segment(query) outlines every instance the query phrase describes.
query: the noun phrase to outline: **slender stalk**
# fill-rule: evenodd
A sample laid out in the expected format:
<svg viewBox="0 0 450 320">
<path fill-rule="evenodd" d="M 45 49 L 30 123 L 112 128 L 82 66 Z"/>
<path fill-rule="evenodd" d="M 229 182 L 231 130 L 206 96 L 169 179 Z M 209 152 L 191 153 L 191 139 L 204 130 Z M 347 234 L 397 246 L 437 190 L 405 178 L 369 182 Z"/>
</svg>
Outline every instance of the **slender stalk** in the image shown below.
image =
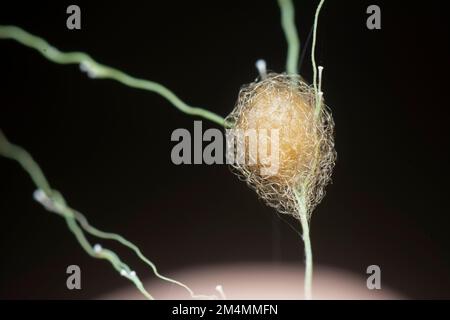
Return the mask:
<svg viewBox="0 0 450 320">
<path fill-rule="evenodd" d="M 217 296 L 199 295 L 194 293 L 193 290 L 183 283 L 173 279 L 167 277 L 160 274 L 154 263 L 147 258 L 137 246 L 120 235 L 115 233 L 105 232 L 98 229 L 91 225 L 83 214 L 79 212 L 74 210 L 74 215 L 76 219 L 80 224 L 85 231 L 92 235 L 103 239 L 114 240 L 118 242 L 132 250 L 139 258 L 151 268 L 156 277 L 164 281 L 170 282 L 183 288 L 188 291 L 192 298 L 197 299 L 215 299 Z"/>
<path fill-rule="evenodd" d="M 305 205 L 306 201 L 296 193 L 297 199 L 302 212 L 299 212 L 300 216 L 300 219 L 303 231 L 303 239 L 305 251 L 305 284 L 304 282 L 305 299 L 309 300 L 312 299 L 312 286 L 313 268 L 312 251 L 309 230 L 309 222 L 307 213 L 307 209 Z M 313 40 L 311 53 L 311 57 L 313 72 L 313 82 L 315 97 L 315 105 L 314 120 L 317 121 L 321 111 L 322 105 L 322 98 L 321 83 L 322 79 L 321 74 L 323 67 L 318 67 L 322 69 L 318 70 L 315 59 L 315 52 L 318 22 L 320 11 L 325 0 L 321 0 L 316 10 L 313 29 Z M 317 161 L 320 150 L 320 145 L 316 146 L 313 168 L 310 175 L 314 175 L 316 171 L 318 163 Z M 310 177 L 308 177 L 304 183 L 305 188 L 309 187 Z M 317 72 L 319 71 L 319 81 L 317 78 Z"/>
<path fill-rule="evenodd" d="M 304 244 L 305 264 L 304 289 L 304 296 L 306 300 L 312 300 L 312 288 L 313 266 L 312 248 L 311 246 L 309 224 L 308 215 L 304 197 L 296 191 L 294 191 L 297 200 L 298 208 L 298 212 L 302 229 L 302 239 Z"/>
<path fill-rule="evenodd" d="M 286 68 L 287 73 L 292 74 L 298 74 L 298 64 L 300 49 L 300 42 L 295 24 L 295 10 L 293 5 L 292 0 L 278 0 L 279 8 L 280 6 L 282 27 L 285 35 L 288 46 L 288 51 L 287 55 Z"/>
<path fill-rule="evenodd" d="M 286 64 L 286 69 L 287 73 L 294 74 L 298 74 L 298 60 L 300 49 L 300 43 L 295 24 L 295 11 L 292 0 L 277 0 L 281 11 L 282 26 L 288 45 L 288 52 Z M 312 287 L 313 267 L 312 250 L 310 238 L 309 223 L 308 214 L 304 197 L 295 191 L 298 204 L 299 215 L 302 229 L 302 238 L 304 243 L 305 259 L 304 297 L 308 300 L 312 299 Z M 325 0 L 321 0 L 318 5 L 315 15 L 313 31 L 313 40 L 311 53 L 311 57 L 313 72 L 313 83 L 315 94 L 316 107 L 315 108 L 315 115 L 319 115 L 321 108 L 321 102 L 320 83 L 318 86 L 317 73 L 317 68 L 315 58 L 315 51 L 318 20 L 319 14 Z M 304 186 L 307 187 L 307 181 Z"/>
<path fill-rule="evenodd" d="M 315 14 L 313 30 L 313 36 L 311 53 L 311 57 L 313 73 L 313 85 L 315 90 L 316 96 L 316 101 L 318 101 L 318 96 L 317 98 L 318 93 L 317 74 L 317 69 L 315 57 L 315 51 L 317 34 L 317 30 L 318 22 L 320 11 L 323 5 L 325 0 L 321 0 L 316 10 Z"/>
<path fill-rule="evenodd" d="M 156 276 L 162 280 L 175 284 L 187 290 L 192 298 L 200 298 L 213 299 L 218 298 L 215 296 L 197 295 L 186 285 L 180 282 L 164 276 L 159 273 L 155 265 L 143 255 L 139 248 L 135 245 L 121 236 L 113 233 L 104 232 L 90 225 L 88 221 L 83 214 L 69 207 L 61 194 L 57 191 L 52 189 L 40 167 L 26 150 L 19 146 L 10 143 L 0 129 L 0 155 L 18 162 L 29 175 L 38 189 L 34 194 L 35 200 L 39 202 L 49 211 L 56 213 L 64 218 L 69 229 L 74 235 L 78 242 L 87 254 L 94 258 L 108 260 L 115 270 L 132 282 L 141 293 L 148 299 L 154 299 L 152 295 L 145 289 L 140 279 L 113 251 L 102 248 L 98 250 L 92 246 L 86 236 L 85 231 L 90 234 L 103 239 L 108 239 L 115 240 L 134 251 L 140 259 L 150 266 Z"/>
<path fill-rule="evenodd" d="M 10 26 L 0 25 L 0 39 L 11 39 L 40 52 L 44 57 L 53 62 L 59 64 L 79 64 L 81 70 L 87 72 L 89 77 L 94 78 L 113 79 L 127 86 L 157 93 L 169 101 L 175 107 L 180 111 L 186 114 L 198 116 L 211 121 L 224 127 L 224 118 L 208 110 L 201 108 L 188 105 L 175 95 L 172 91 L 160 84 L 152 81 L 136 78 L 129 75 L 117 69 L 101 64 L 97 62 L 87 54 L 82 52 L 63 52 L 52 46 L 47 41 L 28 32 L 16 26 Z"/>
<path fill-rule="evenodd" d="M 312 300 L 312 285 L 313 267 L 312 250 L 309 231 L 309 223 L 305 215 L 301 215 L 301 219 L 300 219 L 303 232 L 302 237 L 304 243 L 305 259 L 305 265 L 304 288 L 304 294 L 306 300 Z"/>
</svg>

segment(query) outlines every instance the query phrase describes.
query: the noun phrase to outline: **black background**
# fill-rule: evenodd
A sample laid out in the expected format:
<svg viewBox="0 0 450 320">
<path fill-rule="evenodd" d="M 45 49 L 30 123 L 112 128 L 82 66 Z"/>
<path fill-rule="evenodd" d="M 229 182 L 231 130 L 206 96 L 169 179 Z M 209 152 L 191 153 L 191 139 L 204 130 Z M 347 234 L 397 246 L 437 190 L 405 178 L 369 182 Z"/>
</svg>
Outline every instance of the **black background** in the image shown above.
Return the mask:
<svg viewBox="0 0 450 320">
<path fill-rule="evenodd" d="M 338 160 L 326 197 L 313 214 L 311 230 L 316 263 L 364 275 L 367 265 L 378 264 L 382 269 L 383 283 L 410 298 L 450 298 L 450 222 L 448 198 L 448 115 L 449 33 L 447 13 L 443 1 L 327 1 L 320 17 L 317 51 L 318 63 L 325 66 L 323 88 L 335 119 Z M 41 165 L 53 187 L 61 191 L 71 206 L 86 214 L 92 223 L 99 228 L 120 233 L 139 245 L 165 274 L 184 268 L 214 264 L 241 262 L 302 263 L 303 256 L 300 238 L 223 165 L 174 166 L 170 161 L 171 131 L 180 127 L 192 130 L 194 118 L 181 113 L 158 95 L 126 87 L 110 80 L 90 80 L 74 66 L 62 66 L 49 62 L 36 52 L 12 41 L 0 40 L 0 47 L 0 127 L 10 140 L 25 147 Z M 163 83 L 187 103 L 208 108 L 224 116 L 231 111 L 241 85 L 252 81 L 257 76 L 253 63 L 259 58 L 265 58 L 270 69 L 280 72 L 284 69 L 286 49 L 276 1 L 82 2 L 21 2 L 0 4 L 0 23 L 17 25 L 45 39 L 63 51 L 79 50 L 87 52 L 99 62 L 119 68 L 130 74 Z M 60 218 L 42 209 L 31 197 L 34 188 L 28 176 L 12 160 L 0 159 L 1 268 L 0 275 L 0 298 L 92 298 L 126 284 L 107 263 L 89 258 L 81 249 Z M 310 30 L 317 1 L 296 1 L 296 21 L 303 44 Z M 82 267 L 84 291 L 67 291 L 65 269 L 71 263 Z M 82 9 L 82 31 L 70 31 L 65 26 L 67 5 L 77 3 Z M 382 9 L 382 30 L 371 31 L 366 28 L 366 7 L 377 3 Z M 150 272 L 131 255 L 117 246 L 118 251 L 142 274 L 150 276 Z M 300 73 L 308 80 L 312 76 L 308 51 Z M 215 126 L 204 121 L 204 127 Z"/>
</svg>

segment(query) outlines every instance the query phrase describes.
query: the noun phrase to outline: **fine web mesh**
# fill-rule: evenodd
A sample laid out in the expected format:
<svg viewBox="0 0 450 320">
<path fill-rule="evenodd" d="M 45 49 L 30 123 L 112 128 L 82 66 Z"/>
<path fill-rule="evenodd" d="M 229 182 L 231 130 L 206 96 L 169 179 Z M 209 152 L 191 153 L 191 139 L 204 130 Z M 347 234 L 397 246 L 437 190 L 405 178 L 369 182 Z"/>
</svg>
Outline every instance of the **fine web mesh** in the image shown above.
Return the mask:
<svg viewBox="0 0 450 320">
<path fill-rule="evenodd" d="M 271 159 L 268 155 L 250 152 L 251 146 L 247 135 L 235 134 L 232 147 L 236 150 L 239 144 L 245 147 L 245 161 L 235 161 L 231 164 L 232 170 L 243 180 L 256 191 L 261 199 L 280 213 L 292 215 L 299 219 L 302 212 L 309 218 L 314 208 L 322 199 L 324 195 L 324 188 L 329 182 L 336 157 L 333 134 L 334 123 L 328 108 L 320 101 L 320 112 L 315 116 L 316 101 L 314 89 L 303 81 L 299 75 L 292 75 L 271 73 L 265 79 L 248 84 L 241 89 L 235 108 L 227 118 L 226 122 L 233 132 L 241 132 L 256 131 L 258 136 L 258 149 L 264 142 L 269 153 L 278 150 L 278 170 L 272 174 L 262 174 L 264 168 L 268 167 Z M 278 141 L 273 140 L 274 135 L 270 133 L 273 128 L 278 130 Z M 299 206 L 299 197 L 303 202 L 303 211 Z"/>
</svg>

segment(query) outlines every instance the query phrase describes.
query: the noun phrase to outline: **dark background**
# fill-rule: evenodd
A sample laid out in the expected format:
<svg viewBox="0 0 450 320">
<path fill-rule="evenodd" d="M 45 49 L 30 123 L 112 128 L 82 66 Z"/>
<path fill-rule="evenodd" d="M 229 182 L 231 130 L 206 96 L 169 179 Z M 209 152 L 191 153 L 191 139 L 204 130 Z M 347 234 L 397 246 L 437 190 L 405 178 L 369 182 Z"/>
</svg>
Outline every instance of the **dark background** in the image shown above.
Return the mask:
<svg viewBox="0 0 450 320">
<path fill-rule="evenodd" d="M 317 51 L 318 63 L 325 66 L 323 88 L 335 119 L 338 160 L 326 197 L 313 214 L 311 229 L 316 264 L 335 267 L 364 276 L 367 265 L 378 264 L 382 270 L 382 284 L 412 298 L 450 298 L 450 221 L 448 197 L 449 129 L 448 123 L 449 27 L 444 1 L 327 1 L 320 16 Z M 86 214 L 92 223 L 101 229 L 120 233 L 137 244 L 164 274 L 189 267 L 241 262 L 302 263 L 303 256 L 301 239 L 223 165 L 174 166 L 170 161 L 171 131 L 180 127 L 192 130 L 194 118 L 181 113 L 156 94 L 129 88 L 110 80 L 91 80 L 74 65 L 62 66 L 47 61 L 35 51 L 11 41 L 0 40 L 0 77 L 1 81 L 0 126 L 10 140 L 25 147 L 41 165 L 53 187 L 61 191 L 71 206 Z M 85 51 L 100 62 L 166 85 L 187 103 L 208 108 L 224 116 L 231 111 L 241 85 L 250 82 L 257 76 L 253 63 L 259 58 L 265 58 L 270 69 L 280 72 L 284 69 L 286 48 L 276 1 L 229 1 L 65 2 L 19 1 L 0 4 L 0 23 L 17 25 L 46 39 L 58 49 Z M 92 259 L 84 253 L 60 217 L 46 211 L 32 199 L 33 184 L 16 162 L 0 158 L 1 269 L 0 274 L 0 298 L 92 298 L 128 284 L 105 262 Z M 310 30 L 317 1 L 296 1 L 296 20 L 303 45 Z M 66 266 L 80 264 L 83 275 L 83 291 L 66 290 Z M 69 31 L 65 26 L 67 5 L 79 4 L 82 12 L 82 31 Z M 366 7 L 378 3 L 382 12 L 382 30 L 371 31 L 366 28 Z M 102 240 L 107 247 L 116 249 L 142 276 L 152 278 L 146 267 L 125 250 Z M 308 51 L 300 73 L 309 81 L 312 77 Z M 204 121 L 204 127 L 215 126 Z"/>
</svg>

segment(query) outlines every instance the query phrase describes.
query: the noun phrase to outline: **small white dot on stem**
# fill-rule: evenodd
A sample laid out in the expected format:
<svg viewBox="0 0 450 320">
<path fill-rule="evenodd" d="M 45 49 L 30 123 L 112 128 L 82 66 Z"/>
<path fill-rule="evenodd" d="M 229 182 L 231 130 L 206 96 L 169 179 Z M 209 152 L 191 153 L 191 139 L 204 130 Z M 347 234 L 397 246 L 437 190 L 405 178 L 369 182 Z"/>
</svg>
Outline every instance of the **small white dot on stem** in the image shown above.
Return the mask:
<svg viewBox="0 0 450 320">
<path fill-rule="evenodd" d="M 256 67 L 260 75 L 261 79 L 266 79 L 267 77 L 267 65 L 265 60 L 263 59 L 258 59 L 255 64 Z"/>
<path fill-rule="evenodd" d="M 94 252 L 98 254 L 99 253 L 101 252 L 103 248 L 102 247 L 100 244 L 95 244 L 93 248 Z"/>
</svg>

